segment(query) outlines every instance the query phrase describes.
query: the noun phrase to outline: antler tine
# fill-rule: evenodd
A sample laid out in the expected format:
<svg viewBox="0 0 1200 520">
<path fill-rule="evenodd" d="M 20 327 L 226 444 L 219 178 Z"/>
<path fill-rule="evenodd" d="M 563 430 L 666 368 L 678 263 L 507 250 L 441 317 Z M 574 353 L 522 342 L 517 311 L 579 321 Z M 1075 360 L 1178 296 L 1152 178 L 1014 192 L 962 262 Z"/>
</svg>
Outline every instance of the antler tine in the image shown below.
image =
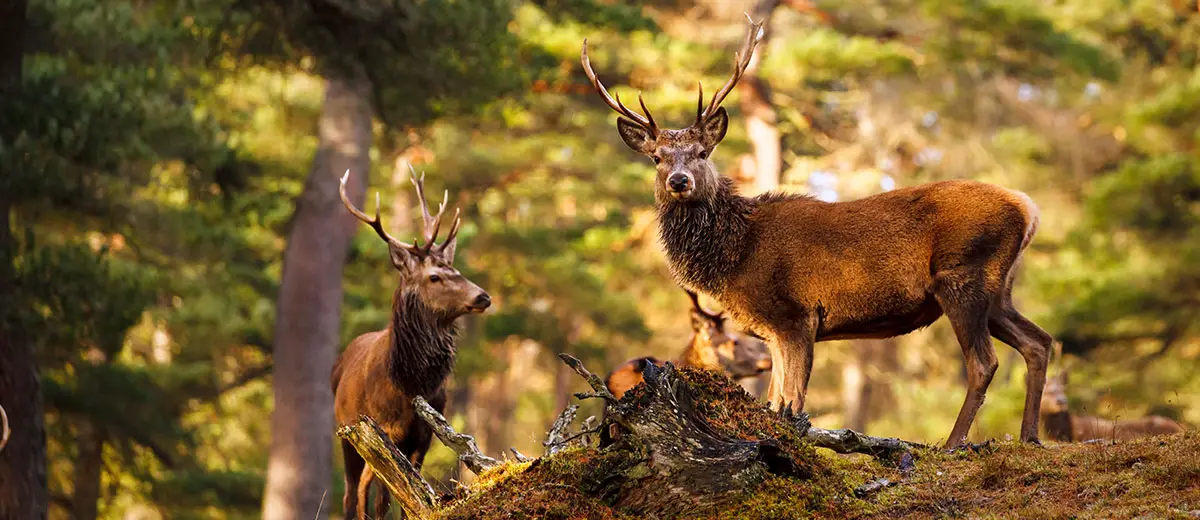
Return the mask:
<svg viewBox="0 0 1200 520">
<path fill-rule="evenodd" d="M 446 246 L 454 241 L 461 225 L 460 208 L 455 208 L 455 212 L 451 227 L 444 241 L 439 247 L 439 251 L 445 250 Z"/>
<path fill-rule="evenodd" d="M 749 21 L 749 27 L 745 39 L 740 50 L 735 53 L 735 69 L 730 78 L 723 87 L 714 94 L 707 108 L 698 114 L 698 122 L 706 119 L 715 113 L 723 101 L 738 83 L 749 64 L 755 48 L 764 36 L 763 26 L 764 22 L 754 22 L 747 12 L 746 16 Z"/>
<path fill-rule="evenodd" d="M 646 108 L 644 102 L 640 104 L 646 115 L 638 114 L 628 108 L 620 102 L 619 95 L 615 96 L 610 94 L 598 78 L 591 65 L 587 50 L 587 41 L 585 37 L 582 45 L 581 60 L 584 71 L 595 89 L 613 110 L 628 118 L 649 131 L 654 135 L 657 135 L 658 129 L 650 113 Z M 639 93 L 639 102 L 641 98 Z"/>
<path fill-rule="evenodd" d="M 2 451 L 8 442 L 10 437 L 11 431 L 7 414 L 3 406 L 0 406 L 0 451 Z"/>
<path fill-rule="evenodd" d="M 363 222 L 371 226 L 380 237 L 392 246 L 409 250 L 413 250 L 413 245 L 405 243 L 396 239 L 386 232 L 381 223 L 380 216 L 380 210 L 379 193 L 376 191 L 376 210 L 374 218 L 370 217 L 364 212 L 355 207 L 346 194 L 346 183 L 351 170 L 347 169 L 340 181 L 339 192 L 341 200 L 347 209 L 357 218 Z"/>
<path fill-rule="evenodd" d="M 425 248 L 427 252 L 431 250 L 439 232 L 444 212 L 448 199 L 448 190 L 444 190 L 443 201 L 439 204 L 439 210 L 432 223 L 432 229 L 426 229 L 426 243 Z"/>
</svg>

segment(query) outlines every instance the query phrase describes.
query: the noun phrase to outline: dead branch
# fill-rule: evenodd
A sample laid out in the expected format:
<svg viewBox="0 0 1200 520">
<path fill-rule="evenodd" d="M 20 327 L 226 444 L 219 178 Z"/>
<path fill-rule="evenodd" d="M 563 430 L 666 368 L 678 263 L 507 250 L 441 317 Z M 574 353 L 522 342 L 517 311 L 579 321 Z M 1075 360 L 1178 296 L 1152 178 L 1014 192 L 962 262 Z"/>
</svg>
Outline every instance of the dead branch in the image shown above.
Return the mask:
<svg viewBox="0 0 1200 520">
<path fill-rule="evenodd" d="M 569 426 L 574 420 L 578 410 L 579 406 L 573 404 L 566 407 L 558 416 L 547 433 L 547 438 L 543 444 L 546 448 L 546 456 L 553 455 L 566 446 L 567 441 L 566 432 Z"/>
<path fill-rule="evenodd" d="M 518 462 L 528 462 L 534 460 L 529 457 L 524 455 L 515 448 L 509 448 L 509 449 L 515 458 Z"/>
<path fill-rule="evenodd" d="M 413 401 L 416 413 L 431 426 L 435 434 L 442 443 L 458 454 L 459 458 L 471 471 L 477 475 L 486 470 L 499 465 L 499 461 L 482 453 L 473 437 L 469 435 L 458 433 L 448 422 L 443 415 L 438 412 L 421 396 L 417 396 Z"/>
<path fill-rule="evenodd" d="M 597 396 L 603 398 L 610 403 L 615 403 L 618 401 L 613 394 L 609 392 L 603 380 L 585 368 L 580 360 L 568 354 L 560 353 L 558 355 L 561 360 L 587 381 Z"/>
<path fill-rule="evenodd" d="M 894 438 L 884 438 L 865 435 L 849 429 L 839 429 L 829 430 L 810 426 L 804 438 L 816 446 L 833 450 L 838 453 L 859 453 L 866 454 L 883 459 L 888 459 L 908 453 L 916 449 L 925 449 L 924 445 Z"/>
<path fill-rule="evenodd" d="M 375 421 L 368 416 L 362 415 L 357 423 L 340 427 L 336 433 L 351 444 L 371 467 L 377 476 L 388 488 L 406 514 L 418 519 L 426 519 L 431 517 L 437 506 L 437 500 L 433 490 L 411 463 L 389 439 L 385 433 Z"/>
</svg>

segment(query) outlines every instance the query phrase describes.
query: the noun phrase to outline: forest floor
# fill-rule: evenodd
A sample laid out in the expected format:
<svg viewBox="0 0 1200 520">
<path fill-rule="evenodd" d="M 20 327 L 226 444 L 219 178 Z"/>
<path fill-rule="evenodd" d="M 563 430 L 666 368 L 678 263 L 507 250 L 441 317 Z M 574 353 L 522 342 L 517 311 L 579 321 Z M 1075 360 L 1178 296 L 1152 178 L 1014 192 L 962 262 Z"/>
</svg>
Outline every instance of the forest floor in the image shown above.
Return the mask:
<svg viewBox="0 0 1200 520">
<path fill-rule="evenodd" d="M 826 518 L 896 519 L 952 518 L 1200 518 L 1200 432 L 1190 430 L 1181 434 L 1121 443 L 1052 444 L 1042 447 L 1011 441 L 991 441 L 972 448 L 950 452 L 932 448 L 915 452 L 915 465 L 906 469 L 863 455 L 842 455 L 806 446 L 783 446 L 813 468 L 812 479 L 772 476 L 750 488 L 740 499 L 691 518 L 748 519 Z M 613 446 L 576 448 L 530 462 L 511 462 L 485 472 L 438 515 L 446 519 L 610 519 L 645 518 L 608 506 L 640 475 L 654 471 L 644 465 L 629 467 L 627 454 Z M 717 429 L 748 439 L 763 437 L 765 423 L 774 422 L 775 414 L 762 410 L 757 402 L 714 379 L 685 373 L 686 378 L 709 389 L 711 420 Z M 859 497 L 856 488 L 886 478 L 892 484 Z M 670 491 L 662 490 L 662 501 L 673 500 Z"/>
</svg>

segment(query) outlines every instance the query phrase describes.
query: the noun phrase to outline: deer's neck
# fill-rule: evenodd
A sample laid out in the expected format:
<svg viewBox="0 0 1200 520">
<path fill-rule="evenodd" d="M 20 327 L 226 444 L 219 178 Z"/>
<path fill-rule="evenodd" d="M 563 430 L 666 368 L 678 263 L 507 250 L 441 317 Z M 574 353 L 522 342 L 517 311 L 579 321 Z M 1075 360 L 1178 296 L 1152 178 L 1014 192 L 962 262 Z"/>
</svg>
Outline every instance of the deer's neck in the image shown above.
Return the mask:
<svg viewBox="0 0 1200 520">
<path fill-rule="evenodd" d="M 738 195 L 731 179 L 720 176 L 717 192 L 711 199 L 680 201 L 671 199 L 659 201 L 660 234 L 672 273 L 681 285 L 712 294 L 719 292 L 730 278 L 737 273 L 749 251 L 753 239 L 750 217 L 758 201 Z"/>
<path fill-rule="evenodd" d="M 390 334 L 391 348 L 388 360 L 390 378 L 409 396 L 430 396 L 443 384 L 453 368 L 455 357 L 456 328 L 453 319 L 436 312 L 424 304 L 416 294 L 401 288 L 395 295 L 393 303 L 393 314 Z"/>
<path fill-rule="evenodd" d="M 1043 415 L 1042 420 L 1047 436 L 1056 441 L 1063 442 L 1071 442 L 1074 438 L 1070 413 L 1065 411 Z"/>
<path fill-rule="evenodd" d="M 722 368 L 719 359 L 710 344 L 707 336 L 701 338 L 701 333 L 696 333 L 687 347 L 680 356 L 677 362 L 680 366 L 686 366 L 712 370 L 721 370 Z"/>
</svg>

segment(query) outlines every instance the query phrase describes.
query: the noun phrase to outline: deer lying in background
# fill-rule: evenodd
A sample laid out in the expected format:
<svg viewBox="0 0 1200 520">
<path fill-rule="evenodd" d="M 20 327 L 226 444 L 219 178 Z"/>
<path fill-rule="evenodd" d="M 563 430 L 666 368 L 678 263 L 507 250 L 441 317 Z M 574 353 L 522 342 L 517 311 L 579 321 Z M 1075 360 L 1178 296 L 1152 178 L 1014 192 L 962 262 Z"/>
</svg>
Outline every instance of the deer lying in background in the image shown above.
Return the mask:
<svg viewBox="0 0 1200 520">
<path fill-rule="evenodd" d="M 404 243 L 390 236 L 380 222 L 378 206 L 374 219 L 355 208 L 344 193 L 348 171 L 341 181 L 341 198 L 348 210 L 359 219 L 370 225 L 388 245 L 391 262 L 400 275 L 400 283 L 394 294 L 391 321 L 384 330 L 362 334 L 353 340 L 339 358 L 333 370 L 331 380 L 335 396 L 335 414 L 339 425 L 357 421 L 360 414 L 372 417 L 416 468 L 420 468 L 432 438 L 432 429 L 415 415 L 412 400 L 421 395 L 440 413 L 444 411 L 446 401 L 445 382 L 454 364 L 456 349 L 455 320 L 466 313 L 481 313 L 491 305 L 490 297 L 484 290 L 462 276 L 453 266 L 460 220 L 457 210 L 445 242 L 440 245 L 435 244 L 445 206 L 443 201 L 436 216 L 430 216 L 424 192 L 423 178 L 413 178 L 423 215 L 424 245 Z M 373 470 L 347 441 L 342 440 L 345 469 L 344 511 L 347 518 L 366 518 L 366 501 L 374 476 Z M 383 486 L 378 486 L 374 518 L 384 518 L 389 508 L 389 494 Z"/>
<path fill-rule="evenodd" d="M 690 313 L 693 333 L 688 345 L 675 363 L 679 366 L 694 367 L 723 372 L 733 380 L 756 376 L 771 369 L 771 360 L 764 343 L 756 339 L 726 331 L 724 313 L 713 313 L 702 306 L 695 292 L 687 291 L 694 305 Z M 662 367 L 664 362 L 652 357 L 642 357 L 624 362 L 610 373 L 606 379 L 607 388 L 619 399 L 629 390 L 643 382 L 642 373 L 650 362 Z"/>
<path fill-rule="evenodd" d="M 1067 378 L 1065 372 L 1047 380 L 1041 404 L 1041 414 L 1046 435 L 1053 440 L 1061 442 L 1082 442 L 1092 440 L 1113 440 L 1126 441 L 1149 436 L 1164 435 L 1182 432 L 1183 428 L 1177 422 L 1165 417 L 1152 415 L 1135 419 L 1114 421 L 1097 417 L 1072 414 L 1069 410 L 1066 390 Z"/>
<path fill-rule="evenodd" d="M 1020 439 L 1037 443 L 1039 408 L 1052 337 L 1017 311 L 1010 299 L 1016 264 L 1038 227 L 1038 209 L 1026 194 L 984 183 L 956 179 L 900 189 L 854 201 L 827 203 L 806 195 L 769 193 L 750 198 L 739 196 L 732 180 L 719 174 L 710 155 L 727 134 L 728 114 L 720 104 L 739 82 L 762 35 L 762 23 L 751 23 L 731 77 L 705 107 L 701 91 L 694 123 L 682 130 L 660 129 L 639 96 L 643 115 L 629 109 L 607 91 L 590 66 L 585 39 L 581 55 L 583 69 L 604 101 L 620 115 L 616 129 L 627 146 L 653 160 L 657 170 L 654 189 L 662 239 L 671 271 L 681 286 L 708 294 L 720 302 L 741 327 L 767 339 L 774 366 L 768 395 L 773 406 L 802 409 L 812 366 L 814 343 L 827 340 L 893 337 L 926 327 L 945 314 L 953 327 L 967 364 L 967 395 L 946 444 L 952 447 L 963 443 L 998 365 L 989 334 L 1020 351 L 1027 366 L 1025 407 Z"/>
</svg>

